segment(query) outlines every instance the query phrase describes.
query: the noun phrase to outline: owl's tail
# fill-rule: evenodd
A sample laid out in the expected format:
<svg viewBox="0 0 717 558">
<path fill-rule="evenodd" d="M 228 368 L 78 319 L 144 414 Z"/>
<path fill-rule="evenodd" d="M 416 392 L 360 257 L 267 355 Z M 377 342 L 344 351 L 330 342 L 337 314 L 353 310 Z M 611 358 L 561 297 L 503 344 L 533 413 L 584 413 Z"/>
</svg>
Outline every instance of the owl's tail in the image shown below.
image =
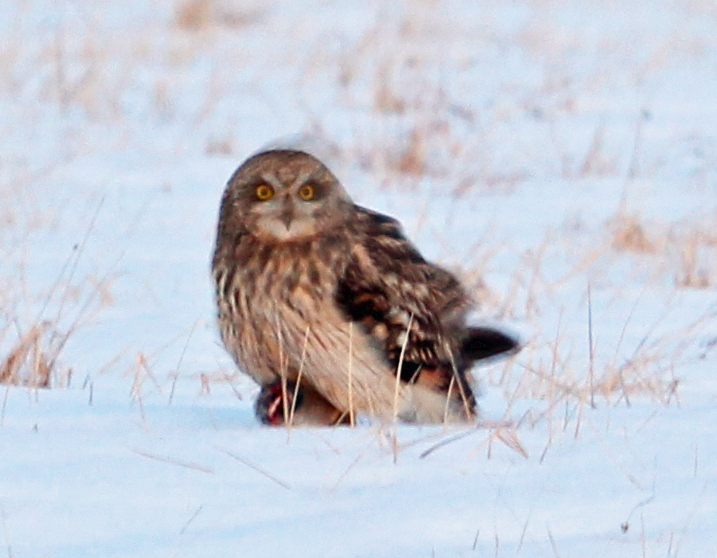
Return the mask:
<svg viewBox="0 0 717 558">
<path fill-rule="evenodd" d="M 469 361 L 476 361 L 490 358 L 508 353 L 511 354 L 517 352 L 520 347 L 519 341 L 515 338 L 507 334 L 492 328 L 482 327 L 471 327 L 467 329 L 467 334 L 462 343 L 461 349 L 461 353 L 464 358 Z"/>
</svg>

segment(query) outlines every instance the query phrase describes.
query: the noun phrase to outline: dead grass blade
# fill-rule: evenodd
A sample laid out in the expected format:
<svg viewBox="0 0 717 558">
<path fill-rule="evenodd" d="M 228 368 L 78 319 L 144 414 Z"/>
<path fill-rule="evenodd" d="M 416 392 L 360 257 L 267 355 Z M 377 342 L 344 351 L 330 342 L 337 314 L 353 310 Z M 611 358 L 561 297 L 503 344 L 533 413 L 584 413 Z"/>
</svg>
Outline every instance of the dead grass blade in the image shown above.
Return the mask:
<svg viewBox="0 0 717 558">
<path fill-rule="evenodd" d="M 181 529 L 180 528 L 179 534 L 182 535 L 186 532 L 191 523 L 193 522 L 203 509 L 205 505 L 201 504 L 195 511 L 192 515 L 185 523 Z"/>
<path fill-rule="evenodd" d="M 292 490 L 292 486 L 283 481 L 260 466 L 242 457 L 227 450 L 216 448 L 218 449 L 230 457 L 236 460 L 282 487 L 288 490 Z"/>
<path fill-rule="evenodd" d="M 131 451 L 136 454 L 146 458 L 183 467 L 209 474 L 213 474 L 214 470 L 208 467 L 195 463 L 181 460 L 147 452 L 134 448 L 127 448 Z"/>
</svg>

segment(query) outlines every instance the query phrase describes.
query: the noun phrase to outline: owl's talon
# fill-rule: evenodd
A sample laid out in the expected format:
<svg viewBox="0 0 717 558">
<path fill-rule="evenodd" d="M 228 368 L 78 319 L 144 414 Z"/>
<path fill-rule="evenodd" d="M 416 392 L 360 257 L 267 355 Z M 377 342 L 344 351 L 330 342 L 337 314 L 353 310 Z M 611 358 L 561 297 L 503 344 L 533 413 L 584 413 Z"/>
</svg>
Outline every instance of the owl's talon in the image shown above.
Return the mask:
<svg viewBox="0 0 717 558">
<path fill-rule="evenodd" d="M 275 426 L 284 424 L 286 415 L 291 422 L 292 408 L 295 412 L 301 404 L 302 396 L 301 391 L 296 392 L 296 384 L 292 381 L 286 382 L 286 393 L 284 393 L 281 380 L 273 383 L 263 386 L 257 398 L 255 406 L 255 413 L 257 417 L 263 424 Z M 294 394 L 298 395 L 294 404 Z"/>
</svg>

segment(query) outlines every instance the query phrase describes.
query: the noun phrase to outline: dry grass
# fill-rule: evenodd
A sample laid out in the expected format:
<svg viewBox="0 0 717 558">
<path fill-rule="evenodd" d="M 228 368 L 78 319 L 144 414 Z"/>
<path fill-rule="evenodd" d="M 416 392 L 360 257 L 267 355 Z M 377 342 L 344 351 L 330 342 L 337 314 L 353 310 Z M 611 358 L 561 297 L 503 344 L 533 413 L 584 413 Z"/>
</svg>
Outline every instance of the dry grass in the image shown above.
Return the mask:
<svg viewBox="0 0 717 558">
<path fill-rule="evenodd" d="M 230 28 L 239 28 L 253 23 L 260 18 L 262 11 L 258 3 L 253 8 L 246 6 L 246 2 L 240 9 L 234 9 L 230 3 L 213 0 L 184 0 L 177 5 L 175 11 L 175 23 L 182 30 L 195 32 L 207 29 L 213 26 L 222 26 Z"/>
<path fill-rule="evenodd" d="M 65 386 L 69 384 L 73 370 L 69 368 L 58 370 L 56 364 L 61 349 L 66 339 L 59 338 L 57 342 L 53 342 L 52 335 L 49 331 L 49 322 L 33 325 L 29 331 L 19 338 L 6 355 L 0 362 L 0 383 L 38 388 L 46 388 L 52 385 Z"/>
<path fill-rule="evenodd" d="M 655 253 L 658 249 L 658 245 L 657 241 L 650 238 L 638 216 L 634 215 L 629 215 L 616 218 L 613 224 L 613 234 L 612 245 L 615 250 L 642 253 Z"/>
<path fill-rule="evenodd" d="M 176 24 L 183 29 L 195 31 L 207 27 L 212 21 L 214 0 L 186 0 L 177 7 L 175 18 Z"/>
<path fill-rule="evenodd" d="M 708 231 L 702 230 L 692 230 L 677 239 L 677 249 L 679 260 L 679 269 L 674 273 L 676 286 L 683 288 L 689 288 L 704 289 L 717 287 L 717 264 L 715 264 L 717 253 L 717 237 L 712 229 Z"/>
<path fill-rule="evenodd" d="M 713 288 L 717 285 L 714 267 L 708 268 L 706 254 L 713 254 L 717 244 L 709 222 L 662 226 L 646 225 L 638 214 L 614 219 L 607 223 L 600 243 L 574 244 L 569 238 L 559 241 L 555 233 L 548 231 L 543 243 L 523 254 L 506 288 L 499 289 L 508 296 L 488 310 L 489 314 L 510 317 L 529 324 L 534 336 L 527 340 L 521 353 L 501 366 L 493 366 L 479 373 L 488 385 L 503 390 L 506 403 L 502 432 L 518 432 L 521 426 L 534 426 L 548 422 L 548 439 L 545 451 L 550 447 L 554 434 L 570 432 L 579 435 L 586 410 L 594 407 L 631 406 L 635 400 L 651 400 L 660 405 L 678 404 L 681 376 L 687 367 L 704 359 L 712 347 L 700 347 L 703 332 L 714 325 L 717 315 L 715 308 L 706 309 L 691 321 L 672 319 L 679 309 L 672 300 L 684 288 Z M 651 295 L 627 301 L 623 292 L 625 259 L 640 263 L 640 269 L 653 267 L 653 273 L 641 274 L 643 291 Z M 659 293 L 661 313 L 651 324 L 635 317 L 643 304 L 650 304 L 655 292 Z M 616 302 L 622 309 L 633 308 L 608 333 L 604 329 L 605 315 Z M 589 277 L 600 285 L 601 298 L 597 308 L 590 292 Z M 565 261 L 567 253 L 575 264 L 566 271 L 556 269 L 555 262 Z M 556 330 L 546 333 L 545 324 L 551 315 L 557 319 Z M 585 298 L 571 299 L 568 293 L 577 293 L 586 290 Z M 593 321 L 599 319 L 602 329 L 600 335 L 594 332 Z M 476 258 L 481 261 L 480 252 L 490 251 L 491 247 L 478 247 Z M 497 430 L 491 430 L 488 437 L 496 440 Z M 636 287 L 641 284 L 633 278 L 630 285 Z"/>
<path fill-rule="evenodd" d="M 0 279 L 0 283 L 4 283 L 3 296 L 0 303 L 0 383 L 38 388 L 68 387 L 72 378 L 73 368 L 63 362 L 62 355 L 69 341 L 78 330 L 92 322 L 100 311 L 112 303 L 111 286 L 113 277 L 109 275 L 99 280 L 91 276 L 77 278 L 79 265 L 87 242 L 94 228 L 96 218 L 102 204 L 100 203 L 80 243 L 74 246 L 69 257 L 59 271 L 52 285 L 40 294 L 31 291 L 24 279 L 26 265 L 24 261 L 15 259 L 18 248 L 13 246 L 3 254 L 9 269 Z M 29 243 L 30 236 L 19 236 Z"/>
<path fill-rule="evenodd" d="M 564 352 L 565 337 L 552 341 L 553 345 L 544 346 L 546 354 L 550 353 L 550 358 L 541 358 L 523 365 L 522 375 L 516 380 L 510 380 L 519 387 L 513 395 L 529 399 L 548 401 L 551 412 L 558 405 L 574 403 L 585 404 L 597 401 L 605 401 L 608 405 L 624 402 L 628 405 L 633 397 L 649 396 L 661 403 L 670 403 L 680 382 L 673 375 L 675 367 L 682 362 L 685 347 L 675 348 L 667 342 L 672 340 L 666 336 L 636 348 L 633 356 L 620 363 L 604 361 L 604 355 L 597 355 L 601 361 L 590 376 L 588 363 L 581 367 L 576 364 L 571 354 Z M 529 346 L 528 351 L 536 349 Z M 689 331 L 689 327 L 680 333 Z"/>
<path fill-rule="evenodd" d="M 672 225 L 656 224 L 648 226 L 638 214 L 624 215 L 620 214 L 609 223 L 612 233 L 612 248 L 618 252 L 648 256 L 648 260 L 657 272 L 666 272 L 670 274 L 676 287 L 682 289 L 708 289 L 717 286 L 717 267 L 715 263 L 717 255 L 717 236 L 715 232 L 717 225 L 717 215 L 702 222 L 677 223 Z"/>
<path fill-rule="evenodd" d="M 6 323 L 0 334 L 0 383 L 38 388 L 61 387 L 69 387 L 73 373 L 73 368 L 64 362 L 62 356 L 67 344 L 80 328 L 90 324 L 101 310 L 109 304 L 111 299 L 108 295 L 110 284 L 109 278 L 95 285 L 88 279 L 86 283 L 72 288 L 74 295 L 78 296 L 76 303 L 65 306 L 60 302 L 57 313 L 46 319 L 41 315 L 25 323 L 19 315 L 9 315 L 10 309 L 3 310 Z M 54 306 L 58 301 L 51 294 L 46 302 L 47 306 Z M 69 292 L 69 285 L 64 292 Z"/>
</svg>

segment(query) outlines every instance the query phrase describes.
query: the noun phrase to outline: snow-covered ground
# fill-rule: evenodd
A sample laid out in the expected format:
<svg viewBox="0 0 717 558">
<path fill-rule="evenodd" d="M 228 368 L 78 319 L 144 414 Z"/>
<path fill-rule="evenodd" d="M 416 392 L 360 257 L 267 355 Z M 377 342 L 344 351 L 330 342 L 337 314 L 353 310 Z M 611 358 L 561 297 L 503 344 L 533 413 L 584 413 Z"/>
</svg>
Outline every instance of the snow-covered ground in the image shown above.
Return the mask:
<svg viewBox="0 0 717 558">
<path fill-rule="evenodd" d="M 312 557 L 631 556 L 715 557 L 717 553 L 717 7 L 709 0 L 507 2 L 430 0 L 321 2 L 317 0 L 131 0 L 6 0 L 0 7 L 0 365 L 26 379 L 45 364 L 51 369 L 51 389 L 0 385 L 0 557 L 17 558 L 268 556 Z M 257 425 L 251 407 L 256 388 L 235 369 L 218 342 L 208 269 L 219 199 L 228 176 L 245 157 L 278 137 L 311 133 L 357 202 L 398 217 L 425 255 L 459 272 L 481 304 L 478 318 L 504 324 L 521 335 L 526 345 L 516 358 L 480 369 L 483 419 L 478 428 L 364 424 L 356 428 L 274 430 Z"/>
</svg>

